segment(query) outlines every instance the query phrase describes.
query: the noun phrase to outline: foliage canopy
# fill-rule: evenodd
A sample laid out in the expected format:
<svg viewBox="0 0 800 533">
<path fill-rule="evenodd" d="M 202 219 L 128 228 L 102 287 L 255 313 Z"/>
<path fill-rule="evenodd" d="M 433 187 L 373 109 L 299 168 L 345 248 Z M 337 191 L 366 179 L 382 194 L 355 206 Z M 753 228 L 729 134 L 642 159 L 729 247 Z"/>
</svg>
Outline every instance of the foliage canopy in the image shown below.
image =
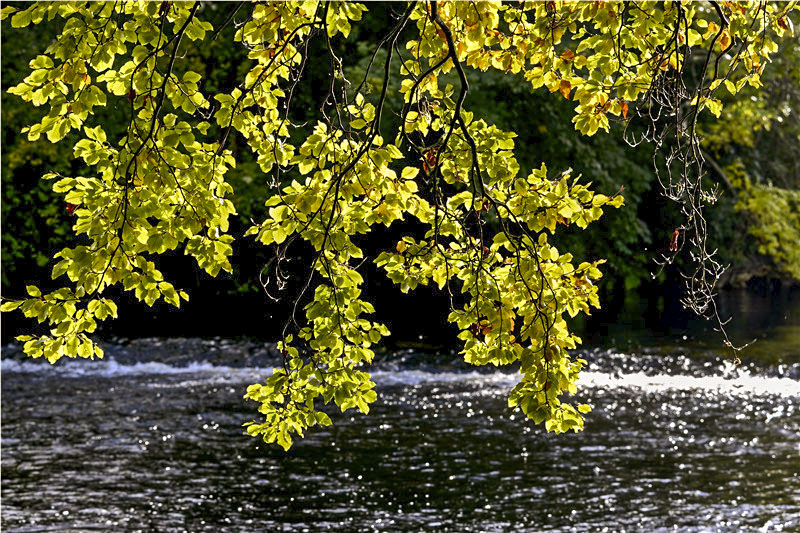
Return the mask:
<svg viewBox="0 0 800 533">
<path fill-rule="evenodd" d="M 581 430 L 588 406 L 563 402 L 564 393 L 574 393 L 583 361 L 568 354 L 581 340 L 569 331 L 565 318 L 598 307 L 599 261 L 577 263 L 550 242 L 559 225 L 583 228 L 623 202 L 622 196 L 595 193 L 570 169 L 548 169 L 545 163 L 524 176 L 514 155 L 515 133 L 497 128 L 468 110 L 468 70 L 502 72 L 574 103 L 574 128 L 588 137 L 620 121 L 633 142 L 649 141 L 661 147 L 664 191 L 686 214 L 667 262 L 686 247 L 696 265 L 688 276 L 690 306 L 707 311 L 718 269 L 706 246 L 702 207 L 714 197 L 705 187 L 696 127 L 700 112 L 721 116 L 720 90 L 735 96 L 745 85 L 756 87 L 780 36 L 789 31 L 787 12 L 794 5 L 763 2 L 414 2 L 399 4 L 369 62 L 356 79 L 337 47 L 359 23 L 368 5 L 309 1 L 237 4 L 218 29 L 204 19 L 201 3 L 167 2 L 38 3 L 21 10 L 4 6 L 2 13 L 17 29 L 60 17 L 65 25 L 45 53 L 31 60 L 31 74 L 9 92 L 49 112 L 24 130 L 30 140 L 46 137 L 53 144 L 78 131 L 73 153 L 84 169 L 76 175 L 45 174 L 65 201 L 80 243 L 56 253 L 52 276 L 69 279 L 67 286 L 48 293 L 29 285 L 27 298 L 3 302 L 3 311 L 16 309 L 48 326 L 46 334 L 21 336 L 27 355 L 47 358 L 103 356 L 89 336 L 101 321 L 118 315 L 108 289 L 119 286 L 150 306 L 160 299 L 177 307 L 188 295 L 165 279 L 157 264 L 158 255 L 181 249 L 212 277 L 231 269 L 233 190 L 225 175 L 237 162 L 229 142 L 235 135 L 244 138 L 269 182 L 266 219 L 252 225 L 244 235 L 274 250 L 275 260 L 265 270 L 278 287 L 284 284 L 283 260 L 303 248 L 313 251 L 308 276 L 297 292 L 297 306 L 278 343 L 285 360 L 264 383 L 249 386 L 246 397 L 259 403 L 263 420 L 248 425 L 248 432 L 286 447 L 309 426 L 331 423 L 318 401 L 367 412 L 376 395 L 365 367 L 374 357 L 373 347 L 389 334 L 388 327 L 369 318 L 374 306 L 362 297 L 363 244 L 374 226 L 401 225 L 405 234 L 372 259 L 403 292 L 432 283 L 450 295 L 449 321 L 458 326 L 464 360 L 477 365 L 519 363 L 521 378 L 508 402 L 551 431 Z M 181 54 L 187 42 L 214 40 L 228 24 L 235 24 L 234 46 L 243 47 L 250 61 L 247 73 L 212 92 Z M 291 102 L 310 61 L 327 61 L 330 75 L 314 123 L 297 123 Z M 95 113 L 106 106 L 126 110 L 125 135 L 112 139 Z M 399 101 L 399 118 L 386 113 L 389 99 Z M 322 58 L 310 52 L 322 42 Z"/>
</svg>

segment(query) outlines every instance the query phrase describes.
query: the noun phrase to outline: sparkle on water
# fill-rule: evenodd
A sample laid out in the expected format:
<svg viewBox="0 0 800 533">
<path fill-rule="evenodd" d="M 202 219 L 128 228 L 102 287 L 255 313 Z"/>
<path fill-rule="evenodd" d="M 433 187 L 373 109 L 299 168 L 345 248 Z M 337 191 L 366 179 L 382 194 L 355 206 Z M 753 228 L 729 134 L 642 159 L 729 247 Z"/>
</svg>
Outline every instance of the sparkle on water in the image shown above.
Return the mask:
<svg viewBox="0 0 800 533">
<path fill-rule="evenodd" d="M 583 434 L 550 435 L 507 407 L 507 394 L 516 377 L 511 371 L 479 372 L 458 367 L 413 363 L 422 356 L 414 352 L 401 353 L 403 362 L 383 362 L 373 371 L 380 395 L 369 416 L 331 413 L 334 426 L 315 429 L 286 453 L 245 436 L 241 424 L 254 416 L 253 406 L 241 400 L 246 384 L 267 377 L 260 365 L 227 366 L 195 356 L 182 361 L 158 362 L 162 343 L 152 342 L 152 358 L 70 361 L 54 366 L 4 356 L 2 364 L 2 525 L 4 531 L 96 530 L 233 531 L 363 531 L 796 531 L 800 528 L 800 346 L 794 341 L 780 345 L 780 364 L 731 366 L 707 348 L 686 343 L 682 351 L 663 345 L 626 352 L 609 349 L 588 350 L 583 354 L 589 361 L 577 400 L 593 405 Z"/>
</svg>

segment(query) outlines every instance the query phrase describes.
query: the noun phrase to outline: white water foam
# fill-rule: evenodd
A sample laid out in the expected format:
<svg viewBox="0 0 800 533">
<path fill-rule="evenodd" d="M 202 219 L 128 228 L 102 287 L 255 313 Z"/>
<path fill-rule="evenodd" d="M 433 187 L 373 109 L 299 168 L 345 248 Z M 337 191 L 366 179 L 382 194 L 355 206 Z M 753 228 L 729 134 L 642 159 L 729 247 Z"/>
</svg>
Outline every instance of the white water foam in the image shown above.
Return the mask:
<svg viewBox="0 0 800 533">
<path fill-rule="evenodd" d="M 721 375 L 699 376 L 660 374 L 651 376 L 641 372 L 624 374 L 590 371 L 583 371 L 577 384 L 579 388 L 615 390 L 621 388 L 638 389 L 646 393 L 654 393 L 668 391 L 697 391 L 723 394 L 735 396 L 772 395 L 791 397 L 800 397 L 800 381 L 788 378 L 753 375 L 744 370 L 734 373 L 728 372 L 726 376 Z M 519 375 L 499 372 L 485 374 L 474 372 L 467 373 L 445 372 L 440 373 L 413 370 L 409 371 L 382 372 L 378 371 L 372 373 L 373 379 L 380 384 L 398 384 L 415 385 L 442 382 L 469 382 L 487 386 L 511 387 L 518 381 Z"/>
<path fill-rule="evenodd" d="M 170 375 L 177 374 L 225 374 L 245 370 L 255 370 L 214 365 L 207 362 L 193 362 L 186 366 L 179 367 L 157 362 L 141 362 L 129 365 L 121 364 L 112 359 L 98 360 L 64 360 L 54 365 L 49 365 L 42 361 L 20 361 L 3 359 L 1 368 L 3 373 L 10 372 L 33 373 L 39 374 L 52 373 L 65 377 L 87 377 L 91 376 L 104 377 L 111 377 L 135 375 L 162 374 Z"/>
<path fill-rule="evenodd" d="M 642 372 L 622 374 L 593 371 L 582 371 L 578 385 L 583 388 L 613 390 L 626 388 L 640 390 L 645 393 L 657 393 L 667 391 L 693 391 L 737 396 L 774 395 L 786 397 L 800 397 L 800 381 L 790 378 L 753 375 L 744 368 L 730 368 L 722 369 L 719 375 L 698 376 L 661 374 L 649 375 Z M 52 373 L 64 377 L 113 377 L 159 375 L 191 375 L 200 381 L 217 382 L 254 382 L 263 380 L 271 373 L 270 369 L 250 367 L 240 368 L 214 365 L 207 362 L 197 362 L 179 367 L 157 362 L 142 362 L 129 365 L 120 364 L 112 359 L 87 361 L 69 360 L 52 366 L 36 361 L 2 360 L 2 373 Z M 380 386 L 404 385 L 409 386 L 442 383 L 469 383 L 491 388 L 511 388 L 517 381 L 520 375 L 497 371 L 489 373 L 469 372 L 436 372 L 410 369 L 406 370 L 382 370 L 378 368 L 371 372 L 373 380 Z"/>
<path fill-rule="evenodd" d="M 497 371 L 489 373 L 469 372 L 437 372 L 418 370 L 382 370 L 378 369 L 371 372 L 372 380 L 381 385 L 420 385 L 434 383 L 478 383 L 485 386 L 513 386 L 518 379 L 518 374 L 512 374 L 505 372 Z"/>
<path fill-rule="evenodd" d="M 640 372 L 620 375 L 598 372 L 582 372 L 577 385 L 590 388 L 609 389 L 624 388 L 639 389 L 645 392 L 662 392 L 671 390 L 708 392 L 735 396 L 774 395 L 788 397 L 800 397 L 800 381 L 783 377 L 757 376 L 743 370 L 731 377 L 720 375 L 698 376 L 657 374 L 659 375 L 649 375 Z"/>
</svg>

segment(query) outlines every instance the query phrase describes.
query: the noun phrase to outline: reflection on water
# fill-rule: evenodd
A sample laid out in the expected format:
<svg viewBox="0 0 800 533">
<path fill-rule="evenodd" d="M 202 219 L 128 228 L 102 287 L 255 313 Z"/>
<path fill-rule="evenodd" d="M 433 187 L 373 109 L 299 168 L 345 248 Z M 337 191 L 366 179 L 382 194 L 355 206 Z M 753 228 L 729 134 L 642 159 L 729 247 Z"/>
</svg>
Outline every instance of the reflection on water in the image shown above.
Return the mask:
<svg viewBox="0 0 800 533">
<path fill-rule="evenodd" d="M 698 318 L 681 308 L 677 294 L 643 299 L 632 295 L 621 306 L 597 311 L 588 319 L 581 315 L 572 322 L 587 346 L 612 347 L 631 351 L 642 347 L 661 348 L 667 353 L 684 352 L 686 348 L 720 351 L 721 337 L 714 329 L 715 323 Z M 744 361 L 756 360 L 776 364 L 781 362 L 800 363 L 800 286 L 773 292 L 756 292 L 744 290 L 722 291 L 718 298 L 720 315 L 723 320 L 730 319 L 725 328 L 734 344 L 740 346 L 756 341 L 745 349 L 741 355 Z"/>
<path fill-rule="evenodd" d="M 241 401 L 246 384 L 265 377 L 263 368 L 244 363 L 227 366 L 196 353 L 163 361 L 164 344 L 153 343 L 149 357 L 111 350 L 111 361 L 68 361 L 53 368 L 36 362 L 4 358 L 2 369 L 2 527 L 4 531 L 96 530 L 237 531 L 310 530 L 375 531 L 800 531 L 800 343 L 776 343 L 778 358 L 733 368 L 711 346 L 697 339 L 682 346 L 664 342 L 626 353 L 599 348 L 582 354 L 590 361 L 577 399 L 594 405 L 583 434 L 549 435 L 507 407 L 506 398 L 516 376 L 503 372 L 481 373 L 457 367 L 433 367 L 422 354 L 404 353 L 403 363 L 382 362 L 373 372 L 381 395 L 369 415 L 331 413 L 335 426 L 312 431 L 287 454 L 245 436 L 241 424 L 254 416 L 254 405 Z"/>
<path fill-rule="evenodd" d="M 738 531 L 754 528 L 791 531 L 800 528 L 800 426 L 798 412 L 800 381 L 733 370 L 729 377 L 595 371 L 586 372 L 582 396 L 595 407 L 583 434 L 547 435 L 505 407 L 513 375 L 390 369 L 375 372 L 381 398 L 369 416 L 333 415 L 335 426 L 311 433 L 287 454 L 243 436 L 241 425 L 253 412 L 240 400 L 243 387 L 258 370 L 200 366 L 166 371 L 153 366 L 102 368 L 103 362 L 80 374 L 68 368 L 45 374 L 32 374 L 33 364 L 5 361 L 3 371 L 3 529 L 32 530 L 45 525 L 75 529 L 274 530 L 283 527 L 300 530 L 541 530 L 608 531 L 660 529 Z"/>
</svg>

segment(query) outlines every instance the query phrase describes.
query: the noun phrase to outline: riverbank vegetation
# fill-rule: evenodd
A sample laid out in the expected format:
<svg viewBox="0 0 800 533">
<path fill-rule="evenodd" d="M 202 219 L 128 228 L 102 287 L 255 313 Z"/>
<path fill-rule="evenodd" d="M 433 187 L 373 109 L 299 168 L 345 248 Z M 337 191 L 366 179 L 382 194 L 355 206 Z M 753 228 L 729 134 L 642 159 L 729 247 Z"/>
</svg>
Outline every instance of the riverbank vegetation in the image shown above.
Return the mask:
<svg viewBox="0 0 800 533">
<path fill-rule="evenodd" d="M 10 296 L 27 284 L 26 295 L 2 304 L 46 326 L 22 339 L 28 355 L 50 359 L 103 355 L 91 337 L 100 322 L 116 317 L 122 292 L 149 305 L 181 306 L 192 291 L 247 293 L 285 301 L 288 320 L 275 325 L 284 362 L 266 382 L 247 389 L 264 417 L 247 431 L 288 448 L 294 435 L 331 420 L 315 406 L 322 402 L 367 412 L 376 397 L 366 364 L 389 329 L 374 313 L 379 275 L 403 293 L 434 286 L 444 295 L 443 314 L 456 331 L 466 362 L 479 365 L 520 363 L 521 377 L 508 402 L 553 432 L 581 429 L 588 405 L 568 405 L 563 396 L 574 391 L 582 361 L 569 356 L 580 340 L 571 332 L 566 319 L 598 307 L 602 257 L 609 258 L 610 292 L 624 292 L 650 282 L 652 273 L 684 282 L 684 305 L 722 324 L 713 299 L 730 261 L 739 267 L 755 260 L 760 275 L 798 277 L 797 117 L 797 60 L 793 4 L 754 2 L 665 3 L 571 2 L 422 2 L 383 4 L 295 2 L 223 5 L 164 1 L 159 3 L 44 4 L 4 6 L 3 61 L 4 90 L 3 99 L 3 289 Z M 54 282 L 34 278 L 50 267 Z M 206 281 L 220 276 L 232 280 L 227 286 Z"/>
</svg>

